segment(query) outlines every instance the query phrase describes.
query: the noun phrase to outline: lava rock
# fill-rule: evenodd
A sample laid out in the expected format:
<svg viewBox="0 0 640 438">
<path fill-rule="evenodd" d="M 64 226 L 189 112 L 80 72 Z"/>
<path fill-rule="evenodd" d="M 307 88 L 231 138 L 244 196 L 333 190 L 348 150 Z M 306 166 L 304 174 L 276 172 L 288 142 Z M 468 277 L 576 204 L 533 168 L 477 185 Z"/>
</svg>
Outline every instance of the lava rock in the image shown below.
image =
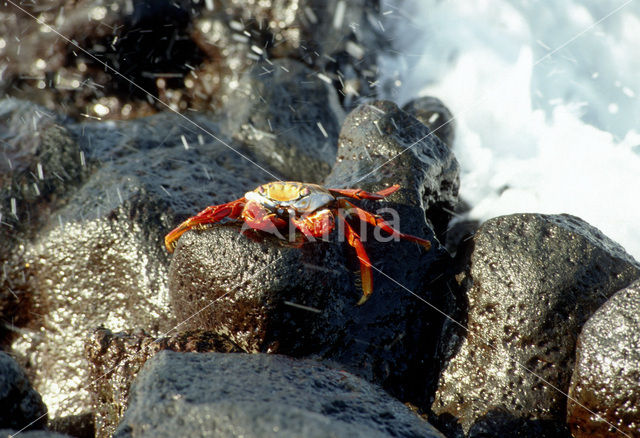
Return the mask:
<svg viewBox="0 0 640 438">
<path fill-rule="evenodd" d="M 238 352 L 243 351 L 225 338 L 210 332 L 196 331 L 183 332 L 176 335 L 156 338 L 142 332 L 134 333 L 114 333 L 105 328 L 98 328 L 85 343 L 86 358 L 90 364 L 90 389 L 92 393 L 92 410 L 95 414 L 95 433 L 91 435 L 100 438 L 111 437 L 127 407 L 130 385 L 145 362 L 160 350 L 168 350 L 183 352 Z"/>
<path fill-rule="evenodd" d="M 425 96 L 410 101 L 402 107 L 404 111 L 414 116 L 432 131 L 433 135 L 437 136 L 443 143 L 449 147 L 453 146 L 455 138 L 455 119 L 450 111 L 439 98 L 429 96 Z"/>
<path fill-rule="evenodd" d="M 459 165 L 453 153 L 436 137 L 430 135 L 430 130 L 418 120 L 389 101 L 377 101 L 360 106 L 350 113 L 341 129 L 337 161 L 326 181 L 326 186 L 343 187 L 359 187 L 367 189 L 384 184 L 399 184 L 401 189 L 399 194 L 405 204 L 425 211 L 427 222 L 442 242 L 453 210 L 458 203 L 459 175 Z"/>
<path fill-rule="evenodd" d="M 327 241 L 310 242 L 295 240 L 287 242 L 272 236 L 245 230 L 239 224 L 216 226 L 204 231 L 189 231 L 179 239 L 170 267 L 169 288 L 176 317 L 192 328 L 202 328 L 223 334 L 248 352 L 273 352 L 301 357 L 312 355 L 338 362 L 347 369 L 383 386 L 402 399 L 415 399 L 419 392 L 417 382 L 425 383 L 433 378 L 431 360 L 442 318 L 426 304 L 416 305 L 416 298 L 443 301 L 449 295 L 441 263 L 448 261 L 448 256 L 435 238 L 425 219 L 423 207 L 425 201 L 434 204 L 439 193 L 431 189 L 445 184 L 429 179 L 441 177 L 443 173 L 457 181 L 457 164 L 447 148 L 436 140 L 422 143 L 402 157 L 404 167 L 394 169 L 401 173 L 388 176 L 384 183 L 398 182 L 404 187 L 383 201 L 360 203 L 370 212 L 385 207 L 402 222 L 396 224 L 403 232 L 429 238 L 434 245 L 428 253 L 411 241 L 383 242 L 366 226 L 362 235 L 374 267 L 374 291 L 369 301 L 362 306 L 354 305 L 361 294 L 353 282 L 360 274 L 349 272 L 360 267 L 357 259 L 338 231 L 331 233 Z M 347 142 L 355 158 L 340 160 L 326 181 L 327 186 L 344 175 L 352 175 L 361 169 L 358 159 L 364 151 L 378 158 L 380 147 L 389 158 L 405 144 L 396 142 L 403 135 L 396 132 L 387 138 L 370 140 L 368 128 L 378 132 L 373 123 L 360 117 L 366 108 L 357 110 L 346 119 L 340 145 Z M 397 130 L 410 129 L 419 122 L 399 110 Z M 361 135 L 344 138 L 344 134 L 356 129 L 353 125 L 363 126 Z M 385 187 L 380 183 L 374 186 L 370 181 L 368 189 L 375 191 Z M 398 109 L 388 102 L 383 108 Z M 411 132 L 407 136 L 417 135 L 426 131 Z"/>
<path fill-rule="evenodd" d="M 334 161 L 339 130 L 344 117 L 334 88 L 317 77 L 314 71 L 295 61 L 286 59 L 257 64 L 240 80 L 237 90 L 231 96 L 224 108 L 225 128 L 239 142 L 245 145 L 262 162 L 270 162 L 278 174 L 297 181 L 322 182 Z"/>
<path fill-rule="evenodd" d="M 20 327 L 28 325 L 33 309 L 33 297 L 22 273 L 12 269 L 13 266 L 24 266 L 25 239 L 33 237 L 47 221 L 47 215 L 63 204 L 67 194 L 73 193 L 74 189 L 82 180 L 81 151 L 66 129 L 59 125 L 64 119 L 34 104 L 10 98 L 0 99 L 0 129 L 3 146 L 3 155 L 0 161 L 0 263 L 2 267 L 0 278 L 0 315 L 5 323 L 0 326 L 0 346 L 8 348 Z"/>
<path fill-rule="evenodd" d="M 316 437 L 334 436 L 365 437 L 443 437 L 438 431 L 380 389 L 348 373 L 329 368 L 315 361 L 293 359 L 276 355 L 232 355 L 215 353 L 189 354 L 164 351 L 159 353 L 146 363 L 132 386 L 129 408 L 113 437 L 174 436 L 230 436 L 291 437 L 295 436 Z"/>
<path fill-rule="evenodd" d="M 0 83 L 0 93 L 36 101 L 49 109 L 79 117 L 86 115 L 112 119 L 132 119 L 150 115 L 170 107 L 179 111 L 220 109 L 226 102 L 244 72 L 263 59 L 272 60 L 282 58 L 296 59 L 324 74 L 341 95 L 348 108 L 360 97 L 375 94 L 376 49 L 389 42 L 377 23 L 380 14 L 378 2 L 374 0 L 356 0 L 341 2 L 343 14 L 336 14 L 338 3 L 321 0 L 263 0 L 259 2 L 192 2 L 161 0 L 132 2 L 124 0 L 113 1 L 108 8 L 96 0 L 77 0 L 70 9 L 64 0 L 52 0 L 44 10 L 29 4 L 19 5 L 23 10 L 38 17 L 39 22 L 12 4 L 0 10 L 0 35 L 20 35 L 20 44 L 5 46 L 0 64 L 4 79 Z M 54 32 L 43 32 L 42 22 L 50 25 L 67 38 L 63 39 Z"/>
<path fill-rule="evenodd" d="M 567 411 L 567 421 L 571 427 L 572 435 L 577 438 L 594 437 L 615 437 L 623 433 L 629 436 L 640 436 L 640 381 L 638 367 L 640 360 L 640 281 L 636 281 L 613 295 L 603 306 L 594 313 L 584 326 L 577 343 L 575 368 L 571 380 Z"/>
<path fill-rule="evenodd" d="M 87 368 L 84 361 L 83 340 L 94 328 L 104 324 L 118 331 L 139 328 L 155 335 L 174 326 L 168 303 L 167 279 L 168 257 L 163 241 L 164 234 L 180 219 L 194 213 L 206 203 L 240 196 L 265 178 L 248 165 L 244 157 L 230 149 L 240 150 L 241 146 L 223 138 L 217 125 L 203 116 L 195 117 L 194 122 L 206 131 L 218 134 L 218 140 L 209 142 L 178 114 L 160 114 L 146 119 L 126 122 L 67 124 L 64 128 L 68 135 L 55 138 L 71 142 L 82 151 L 86 168 L 81 186 L 65 194 L 65 205 L 38 218 L 44 223 L 35 236 L 21 242 L 23 249 L 4 268 L 12 278 L 22 279 L 24 295 L 32 297 L 27 330 L 22 330 L 11 346 L 34 370 L 33 380 L 54 416 L 81 415 L 90 403 L 90 395 L 86 388 Z M 54 327 L 58 329 L 40 331 L 40 327 Z M 245 158 L 251 152 L 244 150 Z"/>
<path fill-rule="evenodd" d="M 445 364 L 431 410 L 440 417 L 436 423 L 450 436 L 525 436 L 566 437 L 566 397 L 573 368 L 576 337 L 586 320 L 613 294 L 640 276 L 640 265 L 619 246 L 593 227 L 576 217 L 565 215 L 518 214 L 492 219 L 484 223 L 475 234 L 469 269 L 458 277 L 467 289 L 467 307 L 459 315 L 466 315 L 466 333 L 454 324 L 448 324 L 442 338 L 448 340 L 440 349 Z"/>
<path fill-rule="evenodd" d="M 10 356 L 4 352 L 0 352 L 0 428 L 22 429 L 26 427 L 28 429 L 41 429 L 46 425 L 47 419 L 47 409 L 40 396 L 33 388 L 26 375 L 15 360 Z"/>
</svg>

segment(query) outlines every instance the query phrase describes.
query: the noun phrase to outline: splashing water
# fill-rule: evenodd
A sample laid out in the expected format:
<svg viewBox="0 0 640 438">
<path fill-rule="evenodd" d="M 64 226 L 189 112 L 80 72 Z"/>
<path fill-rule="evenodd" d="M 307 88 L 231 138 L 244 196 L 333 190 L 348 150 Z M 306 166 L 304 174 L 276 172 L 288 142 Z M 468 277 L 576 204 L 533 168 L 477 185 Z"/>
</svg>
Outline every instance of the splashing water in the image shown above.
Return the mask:
<svg viewBox="0 0 640 438">
<path fill-rule="evenodd" d="M 470 217 L 483 220 L 499 215 L 519 212 L 568 213 L 578 216 L 597 227 L 640 260 L 640 99 L 640 2 L 585 0 L 558 2 L 551 0 L 491 0 L 472 2 L 425 0 L 387 1 L 382 5 L 387 33 L 393 40 L 394 49 L 384 54 L 379 61 L 384 96 L 402 104 L 420 95 L 433 95 L 443 100 L 456 117 L 455 153 L 461 165 L 461 197 L 471 205 Z"/>
</svg>

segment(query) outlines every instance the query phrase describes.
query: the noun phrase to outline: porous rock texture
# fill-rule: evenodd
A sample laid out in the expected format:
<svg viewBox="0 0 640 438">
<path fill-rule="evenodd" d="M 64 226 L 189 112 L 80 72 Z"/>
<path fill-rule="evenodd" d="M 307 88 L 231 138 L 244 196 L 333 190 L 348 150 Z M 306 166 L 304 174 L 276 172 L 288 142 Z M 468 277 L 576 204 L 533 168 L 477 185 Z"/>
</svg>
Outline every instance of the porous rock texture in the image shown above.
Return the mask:
<svg viewBox="0 0 640 438">
<path fill-rule="evenodd" d="M 214 333 L 202 331 L 181 331 L 175 334 L 166 333 L 161 337 L 153 337 L 143 332 L 129 333 L 122 332 L 114 333 L 104 328 L 97 328 L 86 341 L 85 350 L 86 358 L 90 365 L 89 376 L 92 399 L 91 410 L 94 414 L 95 431 L 90 435 L 99 438 L 111 437 L 127 407 L 130 385 L 144 363 L 158 351 L 169 350 L 180 352 L 238 352 L 242 351 L 239 347 L 232 343 L 228 339 Z"/>
<path fill-rule="evenodd" d="M 427 138 L 428 128 L 389 102 L 377 102 L 356 108 L 345 120 L 338 145 L 338 160 L 324 183 L 330 187 L 360 187 L 374 192 L 397 182 L 402 189 L 382 201 L 356 202 L 371 213 L 387 207 L 387 215 L 401 231 L 431 240 L 432 248 L 429 252 L 409 241 L 394 242 L 382 233 L 383 239 L 376 238 L 376 230 L 362 228 L 366 247 L 373 264 L 374 287 L 372 297 L 362 306 L 355 305 L 362 292 L 357 288 L 359 262 L 337 228 L 325 241 L 309 242 L 299 239 L 287 242 L 273 236 L 243 230 L 240 224 L 217 225 L 203 231 L 189 231 L 179 239 L 170 267 L 169 287 L 176 316 L 192 328 L 202 328 L 224 334 L 248 352 L 274 352 L 296 356 L 317 356 L 340 363 L 347 369 L 381 385 L 403 399 L 415 399 L 434 376 L 434 364 L 430 361 L 442 320 L 427 304 L 416 304 L 416 295 L 423 300 L 446 301 L 447 290 L 441 264 L 449 258 L 435 237 L 425 217 L 425 210 L 435 212 L 438 206 L 456 202 L 458 167 L 451 151 L 435 138 Z M 403 152 L 399 162 L 358 182 L 353 179 Z M 439 218 L 446 214 L 438 210 Z"/>
<path fill-rule="evenodd" d="M 204 353 L 195 354 L 164 351 L 157 354 L 146 363 L 132 386 L 129 407 L 113 437 L 132 437 L 180 436 L 221 437 L 242 436 L 253 437 L 405 437 L 444 438 L 440 433 L 402 404 L 377 387 L 349 373 L 309 360 L 298 360 L 277 355 Z"/>
<path fill-rule="evenodd" d="M 575 366 L 570 385 L 567 415 L 567 421 L 575 438 L 583 438 L 590 437 L 599 438 L 623 436 L 640 436 L 640 280 L 615 293 L 603 306 L 594 313 L 584 326 L 578 339 Z"/>
<path fill-rule="evenodd" d="M 438 416 L 437 426 L 450 436 L 525 436 L 566 437 L 566 397 L 573 369 L 577 335 L 585 322 L 610 296 L 640 276 L 640 264 L 598 230 L 576 217 L 564 215 L 516 214 L 492 219 L 482 225 L 473 238 L 468 270 L 458 276 L 466 286 L 467 301 L 460 315 L 466 315 L 466 331 L 452 323 L 447 324 L 441 350 L 444 366 L 432 406 L 433 413 Z"/>
<path fill-rule="evenodd" d="M 179 222 L 209 204 L 228 202 L 268 180 L 301 178 L 321 182 L 330 170 L 344 113 L 339 104 L 349 108 L 373 90 L 375 52 L 366 49 L 380 41 L 371 24 L 379 8 L 369 0 L 344 3 L 343 21 L 334 21 L 335 1 L 233 2 L 114 1 L 106 8 L 101 2 L 82 0 L 70 8 L 62 1 L 50 1 L 45 9 L 21 3 L 25 11 L 37 15 L 42 25 L 9 3 L 0 10 L 0 36 L 20 35 L 20 44 L 7 46 L 0 64 L 3 75 L 0 90 L 6 97 L 0 101 L 2 156 L 0 160 L 0 344 L 15 354 L 46 401 L 57 425 L 70 424 L 79 418 L 89 418 L 92 401 L 88 389 L 89 370 L 83 354 L 84 339 L 97 325 L 130 332 L 140 328 L 154 338 L 176 325 L 168 304 L 167 273 L 169 258 L 163 246 L 163 235 Z M 87 51 L 82 50 L 46 30 L 47 23 Z M 176 109 L 183 114 L 154 113 Z"/>
</svg>

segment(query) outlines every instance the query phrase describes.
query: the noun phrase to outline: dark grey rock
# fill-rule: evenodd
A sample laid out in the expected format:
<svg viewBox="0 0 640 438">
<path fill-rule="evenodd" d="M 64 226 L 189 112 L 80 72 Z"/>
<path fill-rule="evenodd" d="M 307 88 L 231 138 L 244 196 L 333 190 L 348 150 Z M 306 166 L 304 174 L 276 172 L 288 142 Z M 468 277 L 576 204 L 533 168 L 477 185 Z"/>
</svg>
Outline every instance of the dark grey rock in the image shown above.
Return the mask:
<svg viewBox="0 0 640 438">
<path fill-rule="evenodd" d="M 132 333 L 114 333 L 105 328 L 98 328 L 87 340 L 85 344 L 86 358 L 90 364 L 89 376 L 92 399 L 92 420 L 95 416 L 95 433 L 93 427 L 90 437 L 107 438 L 112 436 L 127 407 L 130 385 L 145 362 L 157 352 L 165 349 L 180 352 L 238 352 L 243 351 L 223 337 L 214 333 L 199 331 L 188 331 L 173 335 L 156 338 L 142 332 Z M 80 436 L 77 432 L 72 436 Z"/>
<path fill-rule="evenodd" d="M 403 106 L 402 109 L 415 117 L 431 130 L 432 134 L 438 137 L 443 143 L 449 147 L 453 147 L 455 136 L 455 120 L 453 115 L 440 99 L 430 96 L 426 96 L 412 100 Z"/>
<path fill-rule="evenodd" d="M 329 368 L 318 362 L 307 360 L 296 360 L 278 355 L 248 354 L 233 355 L 216 353 L 194 354 L 162 351 L 147 362 L 132 386 L 129 407 L 114 437 L 168 436 L 184 436 L 307 437 L 443 437 L 438 431 L 379 388 L 346 372 Z"/>
<path fill-rule="evenodd" d="M 398 108 L 394 103 L 387 101 L 379 101 L 359 106 L 348 115 L 340 134 L 337 161 L 325 182 L 328 187 L 358 187 L 369 189 L 383 185 L 399 184 L 402 188 L 399 193 L 404 203 L 425 211 L 427 222 L 442 241 L 453 210 L 458 203 L 459 175 L 459 165 L 452 152 L 436 137 L 430 135 L 429 129 L 414 117 Z"/>
<path fill-rule="evenodd" d="M 32 298 L 29 310 L 29 330 L 22 330 L 13 343 L 13 349 L 32 365 L 34 384 L 46 400 L 52 415 L 79 415 L 90 402 L 86 381 L 88 371 L 83 358 L 83 338 L 96 327 L 104 324 L 119 330 L 142 328 L 154 336 L 175 324 L 168 306 L 167 276 L 168 258 L 163 241 L 164 234 L 177 222 L 208 203 L 239 196 L 265 179 L 246 160 L 219 141 L 209 141 L 179 115 L 160 114 L 146 119 L 128 122 L 69 124 L 64 128 L 68 135 L 60 138 L 83 151 L 85 167 L 84 184 L 66 194 L 66 205 L 39 218 L 44 224 L 35 236 L 24 242 L 21 257 L 16 257 L 4 267 L 12 278 L 22 279 L 24 294 Z M 237 149 L 242 147 L 222 137 L 216 125 L 203 117 L 196 117 L 196 123 Z M 38 331 L 40 327 L 53 327 L 58 329 Z"/>
<path fill-rule="evenodd" d="M 617 292 L 599 309 L 586 322 L 578 339 L 575 368 L 572 376 L 567 411 L 567 421 L 571 427 L 572 435 L 577 438 L 596 437 L 612 437 L 624 435 L 640 437 L 640 281 L 636 281 L 624 289 Z M 618 430 L 613 429 L 611 425 L 615 426 Z"/>
<path fill-rule="evenodd" d="M 15 360 L 10 356 L 4 352 L 0 351 L 0 428 L 19 429 L 41 429 L 46 425 L 47 419 L 47 409 L 40 396 L 33 388 L 26 375 Z"/>
<path fill-rule="evenodd" d="M 313 70 L 296 61 L 285 59 L 256 64 L 241 79 L 237 89 L 230 97 L 224 109 L 225 130 L 236 140 L 243 144 L 262 162 L 269 162 L 279 175 L 284 175 L 293 180 L 320 183 L 328 173 L 335 159 L 338 135 L 344 116 L 333 87 L 319 79 Z"/>
<path fill-rule="evenodd" d="M 13 266 L 23 267 L 26 262 L 24 256 L 25 249 L 24 240 L 35 235 L 47 221 L 47 215 L 61 205 L 82 179 L 81 152 L 77 144 L 71 139 L 68 131 L 59 125 L 64 119 L 32 103 L 10 98 L 0 99 L 0 140 L 2 144 L 0 159 L 0 264 L 3 268 L 0 277 L 0 315 L 5 323 L 0 326 L 0 346 L 8 348 L 18 329 L 27 325 L 32 316 L 34 298 L 21 269 L 13 270 Z"/>
<path fill-rule="evenodd" d="M 354 284 L 360 275 L 350 271 L 360 269 L 355 253 L 335 229 L 328 241 L 308 242 L 301 240 L 290 243 L 263 233 L 250 232 L 240 235 L 241 225 L 217 225 L 205 231 L 189 231 L 179 241 L 170 266 L 169 287 L 176 316 L 191 328 L 202 328 L 223 334 L 248 352 L 274 352 L 296 356 L 314 355 L 337 362 L 349 370 L 381 385 L 402 399 L 415 399 L 421 390 L 418 383 L 433 379 L 431 358 L 442 318 L 425 304 L 420 304 L 407 289 L 422 298 L 444 301 L 448 292 L 443 282 L 446 278 L 439 263 L 448 261 L 448 256 L 434 237 L 425 220 L 422 199 L 434 202 L 439 193 L 424 194 L 441 183 L 429 179 L 440 177 L 444 166 L 456 167 L 448 170 L 457 176 L 457 165 L 449 150 L 440 143 L 424 142 L 403 157 L 405 166 L 394 170 L 399 173 L 387 176 L 385 183 L 397 182 L 403 185 L 400 190 L 382 201 L 361 202 L 362 207 L 373 212 L 385 207 L 395 209 L 400 219 L 396 225 L 401 231 L 430 239 L 434 246 L 428 253 L 413 242 L 378 242 L 370 228 L 364 228 L 363 238 L 372 263 L 390 278 L 374 270 L 373 295 L 363 306 L 355 306 L 362 292 Z M 390 156 L 401 147 L 393 140 L 403 135 L 396 132 L 367 146 L 369 131 L 340 140 L 348 143 L 355 158 L 341 158 L 327 180 L 327 186 L 341 175 L 353 175 L 361 169 L 357 158 L 363 151 L 377 157 L 379 148 Z M 354 125 L 364 125 L 359 116 L 368 109 L 359 108 L 347 118 L 342 133 L 355 130 Z M 421 124 L 401 111 L 396 124 L 398 131 L 415 129 L 412 124 Z M 361 185 L 373 191 L 383 188 L 383 184 L 367 182 Z"/>
<path fill-rule="evenodd" d="M 450 323 L 445 332 L 442 353 L 445 364 L 432 407 L 433 412 L 438 415 L 440 428 L 452 436 L 529 436 L 564 437 L 569 435 L 566 426 L 566 398 L 560 391 L 567 392 L 573 368 L 576 339 L 584 322 L 613 294 L 640 276 L 640 265 L 619 246 L 593 227 L 578 218 L 567 215 L 548 216 L 533 214 L 518 214 L 492 219 L 483 224 L 474 236 L 469 269 L 459 277 L 467 289 L 467 309 L 462 309 L 460 315 L 466 315 L 467 333 Z"/>
</svg>

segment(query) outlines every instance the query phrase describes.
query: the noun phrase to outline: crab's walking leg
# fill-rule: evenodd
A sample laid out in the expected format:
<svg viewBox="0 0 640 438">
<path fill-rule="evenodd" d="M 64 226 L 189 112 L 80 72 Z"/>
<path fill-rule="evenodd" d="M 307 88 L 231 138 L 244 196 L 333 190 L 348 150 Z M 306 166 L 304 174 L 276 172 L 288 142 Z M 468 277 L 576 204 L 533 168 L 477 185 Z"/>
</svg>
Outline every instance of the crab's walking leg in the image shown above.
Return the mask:
<svg viewBox="0 0 640 438">
<path fill-rule="evenodd" d="M 330 192 L 345 196 L 356 199 L 380 200 L 388 196 L 398 190 L 400 186 L 396 184 L 387 188 L 374 193 L 367 192 L 361 189 L 329 189 Z"/>
<path fill-rule="evenodd" d="M 371 267 L 370 261 L 359 236 L 352 228 L 341 213 L 338 213 L 338 218 L 341 222 L 344 229 L 344 233 L 350 246 L 354 248 L 360 261 L 361 271 L 361 276 L 363 295 L 360 299 L 357 304 L 361 305 L 368 300 L 372 292 L 373 286 Z"/>
<path fill-rule="evenodd" d="M 187 231 L 195 227 L 203 225 L 216 223 L 226 217 L 234 219 L 238 218 L 241 214 L 246 201 L 244 197 L 229 203 L 208 207 L 196 215 L 186 220 L 165 236 L 165 246 L 169 252 L 173 252 L 178 239 Z"/>
<path fill-rule="evenodd" d="M 365 221 L 374 226 L 377 226 L 393 236 L 418 243 L 428 251 L 431 247 L 431 241 L 411 235 L 402 233 L 392 228 L 382 217 L 378 216 L 359 208 L 348 201 L 343 199 L 344 200 L 340 200 L 340 206 L 350 211 L 355 211 L 361 220 Z"/>
</svg>

